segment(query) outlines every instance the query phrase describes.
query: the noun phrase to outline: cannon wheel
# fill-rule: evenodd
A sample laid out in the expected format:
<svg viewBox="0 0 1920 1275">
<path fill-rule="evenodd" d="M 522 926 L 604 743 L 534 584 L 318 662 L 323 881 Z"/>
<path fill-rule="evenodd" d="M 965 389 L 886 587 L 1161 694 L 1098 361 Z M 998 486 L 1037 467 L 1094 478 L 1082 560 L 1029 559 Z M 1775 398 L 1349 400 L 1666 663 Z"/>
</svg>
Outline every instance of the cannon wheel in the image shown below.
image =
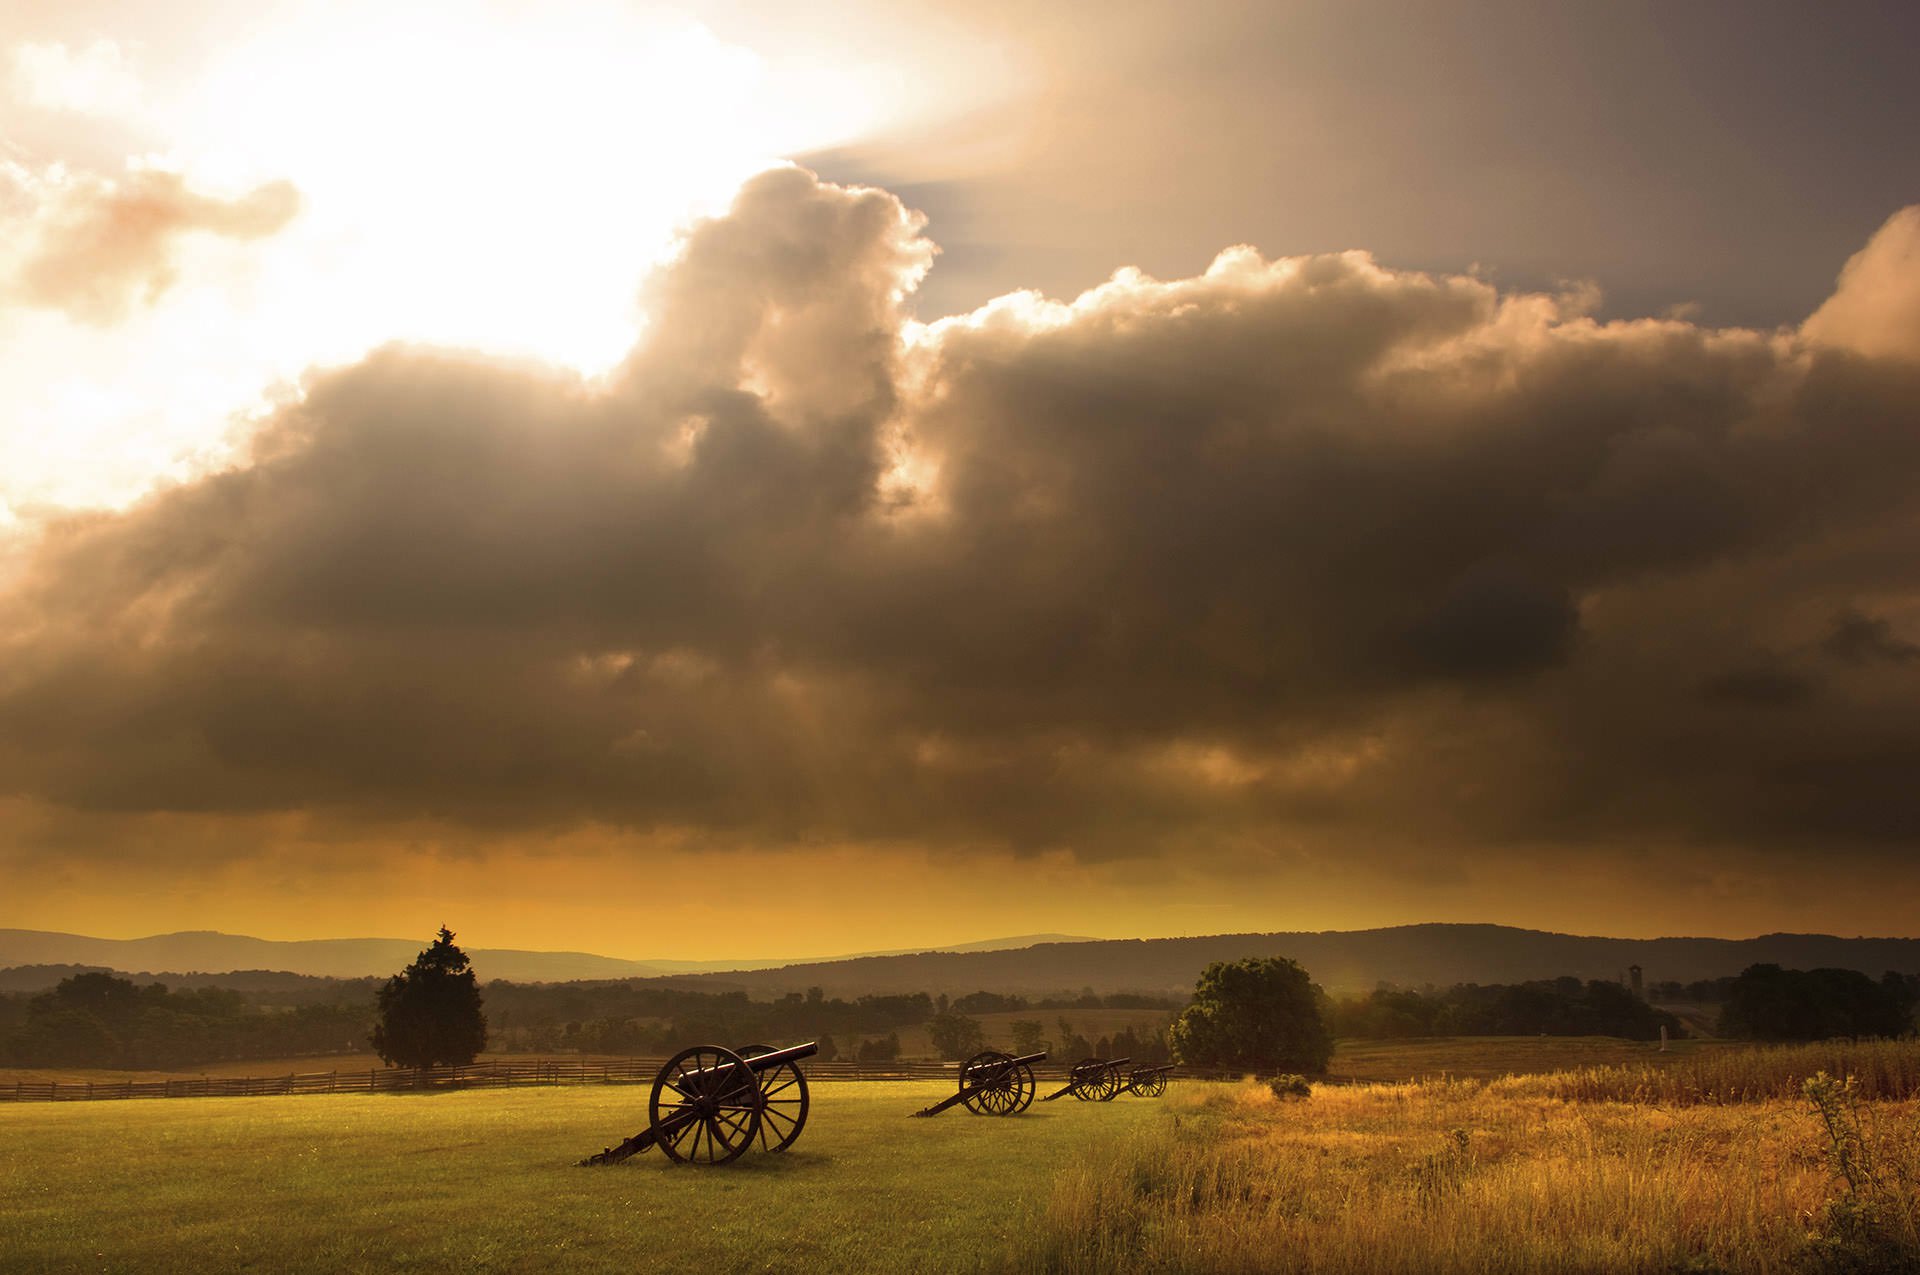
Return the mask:
<svg viewBox="0 0 1920 1275">
<path fill-rule="evenodd" d="M 762 1151 L 782 1152 L 795 1141 L 805 1124 L 809 1108 L 809 1092 L 806 1078 L 795 1063 L 787 1062 L 762 1072 L 759 1077 L 758 1089 L 760 1101 L 758 1139 Z M 762 1044 L 751 1044 L 736 1051 L 744 1060 L 775 1052 L 772 1047 Z"/>
<path fill-rule="evenodd" d="M 671 1057 L 655 1078 L 649 1102 L 649 1120 L 663 1151 L 674 1161 L 713 1164 L 726 1163 L 740 1156 L 755 1139 L 760 1121 L 760 1092 L 757 1080 L 738 1053 L 715 1046 L 694 1046 Z"/>
<path fill-rule="evenodd" d="M 1119 1087 L 1118 1075 L 1103 1059 L 1089 1058 L 1074 1065 L 1069 1074 L 1072 1096 L 1083 1101 L 1110 1101 Z"/>
<path fill-rule="evenodd" d="M 1010 1114 L 1017 1114 L 1026 1110 L 1033 1103 L 1037 1089 L 1037 1082 L 1031 1067 L 1023 1063 L 1019 1068 L 1020 1074 L 1021 1097 L 1019 1103 Z"/>
<path fill-rule="evenodd" d="M 1035 1086 L 1030 1068 L 1013 1066 L 1013 1056 L 995 1051 L 981 1051 L 962 1064 L 959 1073 L 959 1084 L 963 1092 L 967 1091 L 970 1073 L 995 1069 L 997 1073 L 979 1085 L 962 1100 L 966 1108 L 974 1114 L 997 1115 L 1016 1114 L 1030 1104 Z"/>
<path fill-rule="evenodd" d="M 1166 1087 L 1166 1073 L 1155 1069 L 1143 1069 L 1132 1076 L 1131 1092 L 1137 1097 L 1156 1098 L 1164 1094 Z"/>
</svg>

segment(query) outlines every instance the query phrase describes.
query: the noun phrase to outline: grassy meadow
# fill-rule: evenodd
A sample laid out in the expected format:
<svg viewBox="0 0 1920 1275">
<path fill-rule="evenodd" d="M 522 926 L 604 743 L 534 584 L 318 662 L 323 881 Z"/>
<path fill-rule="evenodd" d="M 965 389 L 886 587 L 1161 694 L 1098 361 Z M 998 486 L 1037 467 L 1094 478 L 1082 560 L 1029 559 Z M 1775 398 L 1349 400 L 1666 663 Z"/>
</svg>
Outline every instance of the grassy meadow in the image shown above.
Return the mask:
<svg viewBox="0 0 1920 1275">
<path fill-rule="evenodd" d="M 1329 1067 L 1329 1079 L 1353 1082 L 1386 1082 L 1449 1078 L 1493 1079 L 1511 1074 L 1535 1074 L 1610 1066 L 1672 1067 L 1693 1056 L 1742 1047 L 1725 1041 L 1675 1040 L 1664 1053 L 1657 1044 L 1610 1037 L 1449 1037 L 1397 1040 L 1340 1039 Z"/>
<path fill-rule="evenodd" d="M 937 1083 L 817 1083 L 810 1125 L 792 1151 L 709 1169 L 670 1165 L 656 1152 L 608 1169 L 576 1169 L 573 1162 L 643 1125 L 644 1085 L 406 1094 L 0 1106 L 0 1270 L 569 1270 L 1189 1272 L 1273 1271 L 1819 1271 L 1920 1269 L 1920 1106 L 1909 1083 L 1920 1074 L 1920 1044 L 1755 1051 L 1723 1047 L 1611 1062 L 1589 1048 L 1573 1069 L 1482 1078 L 1316 1085 L 1307 1100 L 1279 1100 L 1261 1083 L 1176 1082 L 1165 1100 L 1044 1104 L 1008 1121 L 951 1112 L 929 1121 L 904 1116 L 950 1090 Z M 1800 1090 L 1810 1067 L 1863 1077 L 1855 1091 L 1829 1085 L 1818 1107 Z"/>
<path fill-rule="evenodd" d="M 1443 1082 L 1319 1088 L 1308 1101 L 1280 1101 L 1260 1085 L 1188 1086 L 1163 1123 L 1124 1132 L 1060 1174 L 1038 1223 L 1023 1234 L 1007 1264 L 1009 1269 L 1060 1272 L 1311 1270 L 1337 1272 L 1481 1272 L 1911 1270 L 1920 1249 L 1851 1234 L 1834 1206 L 1844 1199 L 1824 1137 L 1807 1103 L 1787 1101 L 1667 1109 L 1638 1103 L 1573 1103 L 1520 1083 Z M 1914 1103 L 1879 1112 L 1914 1164 Z"/>
<path fill-rule="evenodd" d="M 905 1116 L 952 1091 L 933 1082 L 816 1084 L 808 1126 L 792 1150 L 710 1169 L 669 1164 L 658 1151 L 598 1170 L 574 1162 L 645 1126 L 645 1085 L 619 1085 L 392 1095 L 23 1104 L 0 1111 L 0 1270 L 502 1271 L 527 1270 L 891 1271 L 995 1269 L 1048 1194 L 1054 1175 L 1112 1133 L 1159 1123 L 1162 1104 L 1126 1098 L 1097 1108 L 1070 1100 L 1036 1106 L 1018 1119 L 987 1119 L 956 1110 L 926 1121 Z"/>
</svg>

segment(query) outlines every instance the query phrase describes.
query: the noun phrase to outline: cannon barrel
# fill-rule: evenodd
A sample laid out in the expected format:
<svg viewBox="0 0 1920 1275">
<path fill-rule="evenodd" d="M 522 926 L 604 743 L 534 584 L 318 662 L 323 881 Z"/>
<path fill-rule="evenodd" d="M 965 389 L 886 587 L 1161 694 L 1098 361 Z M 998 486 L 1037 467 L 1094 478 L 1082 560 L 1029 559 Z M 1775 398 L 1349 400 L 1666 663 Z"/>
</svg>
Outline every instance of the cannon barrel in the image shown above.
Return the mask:
<svg viewBox="0 0 1920 1275">
<path fill-rule="evenodd" d="M 1013 1066 L 1030 1066 L 1045 1059 L 1049 1056 L 1045 1050 L 1029 1055 L 1013 1058 L 1009 1062 L 989 1065 L 1002 1067 Z"/>
<path fill-rule="evenodd" d="M 749 1071 L 757 1075 L 770 1069 L 816 1055 L 819 1047 L 817 1041 L 752 1056 L 743 1059 Z M 716 1068 L 702 1068 L 683 1074 L 687 1076 L 706 1075 Z"/>
</svg>

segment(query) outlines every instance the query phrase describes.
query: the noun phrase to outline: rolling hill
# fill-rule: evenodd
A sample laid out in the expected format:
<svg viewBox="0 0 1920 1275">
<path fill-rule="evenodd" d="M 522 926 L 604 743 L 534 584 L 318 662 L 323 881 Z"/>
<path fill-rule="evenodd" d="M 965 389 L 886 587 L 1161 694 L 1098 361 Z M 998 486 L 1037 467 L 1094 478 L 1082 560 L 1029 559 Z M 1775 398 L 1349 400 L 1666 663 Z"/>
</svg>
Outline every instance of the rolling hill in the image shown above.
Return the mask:
<svg viewBox="0 0 1920 1275">
<path fill-rule="evenodd" d="M 1646 980 L 1687 982 L 1736 974 L 1753 963 L 1773 962 L 1791 968 L 1839 967 L 1863 970 L 1877 977 L 1883 970 L 1920 973 L 1920 939 L 1774 934 L 1747 939 L 1686 938 L 1632 939 L 1568 935 L 1492 925 L 1424 924 L 1358 931 L 1240 934 L 1185 938 L 1044 943 L 1017 950 L 873 957 L 675 978 L 676 986 L 742 989 L 765 997 L 821 985 L 829 995 L 931 991 L 960 995 L 976 990 L 1038 994 L 1079 991 L 1188 992 L 1207 963 L 1250 956 L 1284 956 L 1296 959 L 1328 992 L 1365 992 L 1383 981 L 1400 986 L 1507 983 L 1569 975 L 1590 979 L 1617 979 L 1638 963 Z"/>
<path fill-rule="evenodd" d="M 206 931 L 189 931 L 125 940 L 19 929 L 0 929 L 0 968 L 28 966 L 80 966 L 128 972 L 219 973 L 266 970 L 342 979 L 390 975 L 409 963 L 426 944 L 416 940 L 373 938 L 278 941 Z M 791 963 L 778 961 L 627 960 L 588 953 L 467 948 L 482 981 L 551 982 L 640 978 L 744 970 Z M 963 952 L 1073 940 L 1071 936 L 1046 933 L 958 944 L 947 950 Z M 897 955 L 888 952 L 857 954 L 862 957 Z"/>
<path fill-rule="evenodd" d="M 1329 992 L 1365 991 L 1382 982 L 1407 987 L 1505 983 L 1564 975 L 1615 980 L 1637 963 L 1648 981 L 1689 981 L 1732 975 L 1754 963 L 1920 973 L 1920 939 L 1774 934 L 1745 939 L 1687 938 L 1628 939 L 1560 934 L 1493 925 L 1425 924 L 1356 931 L 1255 933 L 1147 940 L 1088 940 L 1048 934 L 991 940 L 935 951 L 880 953 L 795 963 L 636 961 L 578 952 L 468 949 L 482 981 L 550 982 L 648 978 L 699 990 L 740 990 L 764 998 L 821 986 L 831 995 L 990 991 L 1036 995 L 1093 991 L 1185 994 L 1208 962 L 1272 954 L 1297 959 Z M 423 944 L 401 939 L 342 939 L 284 942 L 207 932 L 185 932 L 124 941 L 24 930 L 0 930 L 0 966 L 85 966 L 134 973 L 165 971 L 212 973 L 270 970 L 333 978 L 385 977 L 412 960 Z"/>
</svg>

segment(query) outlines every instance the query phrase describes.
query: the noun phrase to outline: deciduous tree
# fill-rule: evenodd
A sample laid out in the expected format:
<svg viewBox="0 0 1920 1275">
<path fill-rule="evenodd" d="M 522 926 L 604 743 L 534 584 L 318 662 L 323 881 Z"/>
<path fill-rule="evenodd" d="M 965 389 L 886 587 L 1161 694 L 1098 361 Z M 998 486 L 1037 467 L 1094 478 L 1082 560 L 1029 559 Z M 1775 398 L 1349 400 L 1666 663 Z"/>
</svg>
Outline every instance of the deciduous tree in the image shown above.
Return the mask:
<svg viewBox="0 0 1920 1275">
<path fill-rule="evenodd" d="M 984 1049 L 984 1031 L 977 1020 L 957 1013 L 944 1012 L 934 1016 L 926 1024 L 929 1039 L 942 1058 L 954 1060 L 966 1059 Z"/>
<path fill-rule="evenodd" d="M 1286 958 L 1250 958 L 1234 962 L 1216 962 L 1206 967 L 1198 981 L 1193 1002 L 1178 1016 L 1169 1035 L 1178 1060 L 1195 1065 L 1265 1071 L 1323 1073 L 1332 1052 L 1332 1039 L 1322 1019 L 1316 990 L 1304 969 Z"/>
</svg>

